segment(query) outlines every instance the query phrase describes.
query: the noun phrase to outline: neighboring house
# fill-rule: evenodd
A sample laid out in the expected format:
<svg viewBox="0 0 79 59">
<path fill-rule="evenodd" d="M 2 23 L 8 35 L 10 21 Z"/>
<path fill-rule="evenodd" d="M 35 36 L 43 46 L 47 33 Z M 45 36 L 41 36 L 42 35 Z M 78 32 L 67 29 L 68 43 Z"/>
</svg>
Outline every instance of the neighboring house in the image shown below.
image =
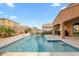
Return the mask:
<svg viewBox="0 0 79 59">
<path fill-rule="evenodd" d="M 43 32 L 53 33 L 52 32 L 52 28 L 53 30 L 52 23 L 46 23 L 48 24 L 43 24 L 42 27 Z"/>
<path fill-rule="evenodd" d="M 19 23 L 16 22 L 5 18 L 0 18 L 0 26 L 5 26 L 12 27 L 19 26 Z"/>
<path fill-rule="evenodd" d="M 76 35 L 74 34 L 75 33 L 74 31 L 76 31 L 76 29 L 79 29 L 79 3 L 72 3 L 67 6 L 68 7 L 60 11 L 59 14 L 56 17 L 54 21 L 52 24 L 53 24 L 53 32 L 54 32 L 54 34 L 60 33 L 60 35 L 63 39 L 66 36 L 73 38 L 73 37 L 76 37 Z M 77 33 L 79 35 L 79 31 L 77 30 L 78 33 Z M 75 27 L 76 27 L 76 28 Z M 78 37 L 79 37 L 79 36 Z"/>
<path fill-rule="evenodd" d="M 12 27 L 12 29 L 14 29 L 17 33 L 18 34 L 22 34 L 26 32 L 24 31 L 30 27 L 26 26 L 18 26 L 16 27 Z"/>
<path fill-rule="evenodd" d="M 4 18 L 0 18 L 0 26 L 10 27 L 12 29 L 16 31 L 16 34 L 20 34 L 25 33 L 25 29 L 30 28 L 27 26 L 22 26 L 18 23 L 14 21 Z"/>
<path fill-rule="evenodd" d="M 32 28 L 31 28 L 33 33 L 38 33 L 39 31 L 39 29 L 35 27 L 34 27 Z"/>
</svg>

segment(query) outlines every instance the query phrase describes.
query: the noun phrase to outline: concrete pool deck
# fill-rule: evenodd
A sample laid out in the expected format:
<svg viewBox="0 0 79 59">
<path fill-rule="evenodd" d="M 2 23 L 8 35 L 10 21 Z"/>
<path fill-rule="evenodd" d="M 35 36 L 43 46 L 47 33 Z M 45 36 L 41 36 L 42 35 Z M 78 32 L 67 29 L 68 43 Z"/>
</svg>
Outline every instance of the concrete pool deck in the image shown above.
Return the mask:
<svg viewBox="0 0 79 59">
<path fill-rule="evenodd" d="M 79 48 L 79 39 L 72 38 L 68 37 L 66 37 L 63 39 L 60 38 L 60 36 L 53 35 L 55 36 L 51 35 L 46 35 L 45 38 L 46 36 L 47 40 L 60 40 L 69 44 L 77 48 Z"/>
<path fill-rule="evenodd" d="M 21 39 L 22 38 L 23 38 L 31 34 L 29 33 L 25 34 L 21 34 L 19 35 L 6 38 L 1 38 L 0 41 L 0 48 L 5 46 L 16 41 Z"/>
</svg>

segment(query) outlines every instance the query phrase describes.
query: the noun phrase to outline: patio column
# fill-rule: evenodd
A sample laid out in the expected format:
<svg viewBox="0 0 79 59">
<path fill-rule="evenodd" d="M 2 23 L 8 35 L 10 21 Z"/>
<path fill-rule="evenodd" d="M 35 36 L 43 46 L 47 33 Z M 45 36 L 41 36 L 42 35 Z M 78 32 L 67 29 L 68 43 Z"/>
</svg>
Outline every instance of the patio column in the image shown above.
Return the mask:
<svg viewBox="0 0 79 59">
<path fill-rule="evenodd" d="M 55 26 L 53 26 L 53 35 L 55 35 Z"/>
<path fill-rule="evenodd" d="M 61 38 L 64 38 L 64 33 L 65 35 L 64 28 L 64 24 L 60 24 L 60 32 Z"/>
<path fill-rule="evenodd" d="M 71 22 L 69 25 L 69 33 L 72 38 L 73 36 L 73 26 Z"/>
<path fill-rule="evenodd" d="M 68 32 L 70 37 L 73 37 L 73 26 L 71 22 L 68 22 L 66 26 L 66 28 Z"/>
</svg>

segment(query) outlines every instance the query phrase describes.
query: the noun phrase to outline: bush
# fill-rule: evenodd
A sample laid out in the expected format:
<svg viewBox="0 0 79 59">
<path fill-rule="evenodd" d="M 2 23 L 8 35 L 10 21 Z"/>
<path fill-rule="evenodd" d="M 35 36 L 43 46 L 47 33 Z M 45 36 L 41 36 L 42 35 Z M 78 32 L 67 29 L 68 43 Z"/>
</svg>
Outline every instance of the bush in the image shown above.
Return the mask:
<svg viewBox="0 0 79 59">
<path fill-rule="evenodd" d="M 25 29 L 25 33 L 29 33 L 28 32 L 32 33 L 32 29 L 28 28 L 29 29 Z"/>
<path fill-rule="evenodd" d="M 14 35 L 15 35 L 16 31 L 15 33 L 15 30 L 13 30 L 8 27 L 1 26 L 0 29 L 0 36 L 3 37 L 8 37 Z"/>
</svg>

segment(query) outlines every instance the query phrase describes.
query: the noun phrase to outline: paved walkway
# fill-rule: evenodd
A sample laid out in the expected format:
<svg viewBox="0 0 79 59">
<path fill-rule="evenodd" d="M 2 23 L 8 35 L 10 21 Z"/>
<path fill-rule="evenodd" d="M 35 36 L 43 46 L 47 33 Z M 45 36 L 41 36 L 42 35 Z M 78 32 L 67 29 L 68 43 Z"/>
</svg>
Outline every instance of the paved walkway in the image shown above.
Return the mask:
<svg viewBox="0 0 79 59">
<path fill-rule="evenodd" d="M 66 38 L 61 40 L 71 45 L 77 47 L 75 48 L 79 48 L 79 39 L 77 38 L 76 38 L 64 37 Z"/>
<path fill-rule="evenodd" d="M 4 38 L 0 39 L 0 48 L 5 46 L 18 40 L 20 40 L 20 39 L 25 37 L 29 35 L 29 33 L 25 34 L 21 34 L 17 36 L 7 37 L 9 38 Z"/>
</svg>

